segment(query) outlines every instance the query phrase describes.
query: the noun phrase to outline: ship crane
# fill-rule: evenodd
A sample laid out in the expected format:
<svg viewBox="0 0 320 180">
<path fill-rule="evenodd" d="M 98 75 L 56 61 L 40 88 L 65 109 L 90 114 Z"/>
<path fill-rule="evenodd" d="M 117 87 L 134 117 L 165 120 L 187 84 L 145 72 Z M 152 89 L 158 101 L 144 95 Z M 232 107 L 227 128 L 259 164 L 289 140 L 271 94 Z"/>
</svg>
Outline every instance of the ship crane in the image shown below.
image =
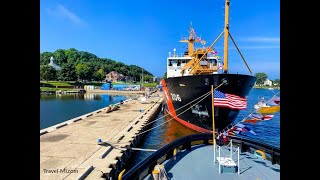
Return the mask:
<svg viewBox="0 0 320 180">
<path fill-rule="evenodd" d="M 210 52 L 214 52 L 212 49 L 213 46 L 223 34 L 224 36 L 224 46 L 223 67 L 223 71 L 224 73 L 228 73 L 228 39 L 230 35 L 230 37 L 237 50 L 249 71 L 252 76 L 252 72 L 235 42 L 229 31 L 229 9 L 230 1 L 226 0 L 225 8 L 226 6 L 225 15 L 225 21 L 224 30 L 208 48 L 197 48 L 194 52 L 194 42 L 200 42 L 199 38 L 194 38 L 195 33 L 193 28 L 190 25 L 189 38 L 184 40 L 180 40 L 180 42 L 183 42 L 188 43 L 188 53 L 184 56 L 188 56 L 193 58 L 181 68 L 181 75 L 183 76 L 185 72 L 185 70 L 189 69 L 189 75 L 211 74 L 215 73 L 219 70 L 218 63 L 213 63 L 218 61 L 214 57 L 213 59 L 208 57 L 208 53 Z"/>
</svg>

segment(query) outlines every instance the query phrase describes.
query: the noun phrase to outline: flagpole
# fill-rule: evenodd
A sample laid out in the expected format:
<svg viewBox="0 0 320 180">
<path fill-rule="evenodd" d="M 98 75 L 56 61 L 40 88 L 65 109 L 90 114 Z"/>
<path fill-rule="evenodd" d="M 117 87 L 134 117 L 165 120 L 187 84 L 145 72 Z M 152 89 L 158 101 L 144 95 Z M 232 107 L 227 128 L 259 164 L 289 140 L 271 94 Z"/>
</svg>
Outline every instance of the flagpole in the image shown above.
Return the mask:
<svg viewBox="0 0 320 180">
<path fill-rule="evenodd" d="M 212 130 L 213 128 L 212 132 L 213 134 L 213 138 L 214 154 L 214 164 L 215 162 L 215 152 L 216 148 L 215 150 L 216 145 L 215 134 L 215 128 L 214 113 L 214 89 L 213 85 L 211 85 L 212 101 Z"/>
</svg>

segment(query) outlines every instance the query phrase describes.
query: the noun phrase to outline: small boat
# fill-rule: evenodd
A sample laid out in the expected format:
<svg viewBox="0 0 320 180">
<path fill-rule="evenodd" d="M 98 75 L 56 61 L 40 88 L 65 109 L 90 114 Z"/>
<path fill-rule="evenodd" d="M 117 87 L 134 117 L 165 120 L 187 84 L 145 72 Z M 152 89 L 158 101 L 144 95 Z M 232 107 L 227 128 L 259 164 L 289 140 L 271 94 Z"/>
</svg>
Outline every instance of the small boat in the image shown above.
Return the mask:
<svg viewBox="0 0 320 180">
<path fill-rule="evenodd" d="M 280 107 L 279 102 L 280 104 L 280 98 L 278 96 L 274 95 L 270 100 L 266 101 L 264 98 L 265 97 L 261 97 L 259 102 L 258 103 L 254 105 L 254 108 L 258 113 L 263 114 L 272 114 L 276 113 L 280 111 Z"/>
<path fill-rule="evenodd" d="M 274 88 L 269 87 L 268 89 L 270 90 L 274 90 Z"/>
<path fill-rule="evenodd" d="M 275 106 L 263 107 L 260 108 L 260 110 L 259 108 L 257 112 L 261 114 L 272 114 L 276 113 L 280 111 L 280 106 L 278 105 Z"/>
<path fill-rule="evenodd" d="M 261 97 L 258 103 L 254 105 L 254 109 L 257 110 L 261 109 L 263 107 L 269 107 L 271 106 L 267 105 L 267 101 L 263 98 L 265 97 Z"/>
</svg>

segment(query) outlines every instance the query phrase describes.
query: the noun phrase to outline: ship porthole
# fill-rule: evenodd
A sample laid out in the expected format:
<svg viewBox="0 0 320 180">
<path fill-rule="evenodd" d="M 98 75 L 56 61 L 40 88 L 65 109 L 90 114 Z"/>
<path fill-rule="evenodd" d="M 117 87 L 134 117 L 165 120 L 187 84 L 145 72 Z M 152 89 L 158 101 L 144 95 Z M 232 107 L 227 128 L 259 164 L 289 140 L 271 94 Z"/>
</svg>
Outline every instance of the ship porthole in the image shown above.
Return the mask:
<svg viewBox="0 0 320 180">
<path fill-rule="evenodd" d="M 221 83 L 224 83 L 224 85 L 228 85 L 229 82 L 227 78 L 223 78 L 222 80 L 221 78 Z"/>
</svg>

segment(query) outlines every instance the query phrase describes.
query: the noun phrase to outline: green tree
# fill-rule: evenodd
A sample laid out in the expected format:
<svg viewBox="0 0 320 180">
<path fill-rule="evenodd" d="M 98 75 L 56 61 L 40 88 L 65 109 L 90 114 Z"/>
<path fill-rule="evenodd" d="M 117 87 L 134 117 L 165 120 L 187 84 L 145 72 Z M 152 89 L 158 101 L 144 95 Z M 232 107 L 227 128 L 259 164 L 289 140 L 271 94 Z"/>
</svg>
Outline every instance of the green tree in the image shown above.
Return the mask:
<svg viewBox="0 0 320 180">
<path fill-rule="evenodd" d="M 257 78 L 256 83 L 258 85 L 263 85 L 263 84 L 267 78 L 267 74 L 263 73 L 256 73 L 255 76 Z"/>
<path fill-rule="evenodd" d="M 76 60 L 77 62 L 79 56 L 79 52 L 74 48 L 71 48 L 65 51 L 65 55 L 67 58 L 67 62 L 70 63 L 76 63 Z"/>
<path fill-rule="evenodd" d="M 65 54 L 65 50 L 61 49 L 57 49 L 53 54 L 56 64 L 60 65 L 61 66 L 65 63 L 67 62 L 67 58 Z"/>
<path fill-rule="evenodd" d="M 278 86 L 280 86 L 280 79 L 276 79 L 273 81 L 273 85 Z"/>
<path fill-rule="evenodd" d="M 168 78 L 167 77 L 167 72 L 165 72 L 163 78 L 164 79 Z"/>
<path fill-rule="evenodd" d="M 94 80 L 98 81 L 102 81 L 105 77 L 106 74 L 105 73 L 103 70 L 104 69 L 100 69 L 94 73 L 93 76 Z"/>
<path fill-rule="evenodd" d="M 76 70 L 73 64 L 66 63 L 61 66 L 61 70 L 59 72 L 58 70 L 57 76 L 58 74 L 58 79 L 64 81 L 73 81 L 77 80 L 77 77 Z"/>
<path fill-rule="evenodd" d="M 150 83 L 153 82 L 153 76 L 149 75 L 144 75 L 143 78 L 143 80 Z"/>
<path fill-rule="evenodd" d="M 140 81 L 142 72 L 142 68 L 138 66 L 134 65 L 127 65 L 121 62 L 119 62 L 106 58 L 100 58 L 93 54 L 85 51 L 79 51 L 73 47 L 69 49 L 57 49 L 54 53 L 50 52 L 46 52 L 40 53 L 40 65 L 48 65 L 50 60 L 50 56 L 54 56 L 56 63 L 61 67 L 65 66 L 66 64 L 70 64 L 67 66 L 73 66 L 73 68 L 69 67 L 65 67 L 63 71 L 58 73 L 58 78 L 61 80 L 66 79 L 70 79 L 74 80 L 78 78 L 79 75 L 87 80 L 91 80 L 91 77 L 96 78 L 98 77 L 98 73 L 95 73 L 101 69 L 107 74 L 111 71 L 117 71 L 125 76 L 129 76 L 131 78 L 127 78 L 137 81 Z M 80 64 L 86 64 L 89 68 L 89 72 L 82 74 L 84 73 L 79 72 L 75 74 L 73 70 L 67 75 L 66 69 L 74 69 L 76 72 L 75 67 Z M 144 69 L 143 70 L 143 76 L 148 75 L 153 76 L 151 73 Z M 87 74 L 84 76 L 82 75 Z M 92 76 L 95 75 L 95 77 Z"/>
<path fill-rule="evenodd" d="M 51 52 L 42 52 L 44 53 L 40 53 L 40 65 L 47 65 L 50 63 L 50 59 L 52 55 L 53 57 L 53 53 Z"/>
<path fill-rule="evenodd" d="M 57 72 L 56 71 L 52 66 L 46 65 L 40 65 L 40 80 L 44 80 L 48 82 L 50 80 L 56 80 L 56 79 L 57 75 L 56 77 Z"/>
<path fill-rule="evenodd" d="M 76 73 L 78 77 L 78 79 L 83 80 L 81 81 L 88 80 L 89 80 L 91 76 L 91 71 L 88 65 L 84 64 L 79 64 L 77 65 L 76 66 Z"/>
</svg>

